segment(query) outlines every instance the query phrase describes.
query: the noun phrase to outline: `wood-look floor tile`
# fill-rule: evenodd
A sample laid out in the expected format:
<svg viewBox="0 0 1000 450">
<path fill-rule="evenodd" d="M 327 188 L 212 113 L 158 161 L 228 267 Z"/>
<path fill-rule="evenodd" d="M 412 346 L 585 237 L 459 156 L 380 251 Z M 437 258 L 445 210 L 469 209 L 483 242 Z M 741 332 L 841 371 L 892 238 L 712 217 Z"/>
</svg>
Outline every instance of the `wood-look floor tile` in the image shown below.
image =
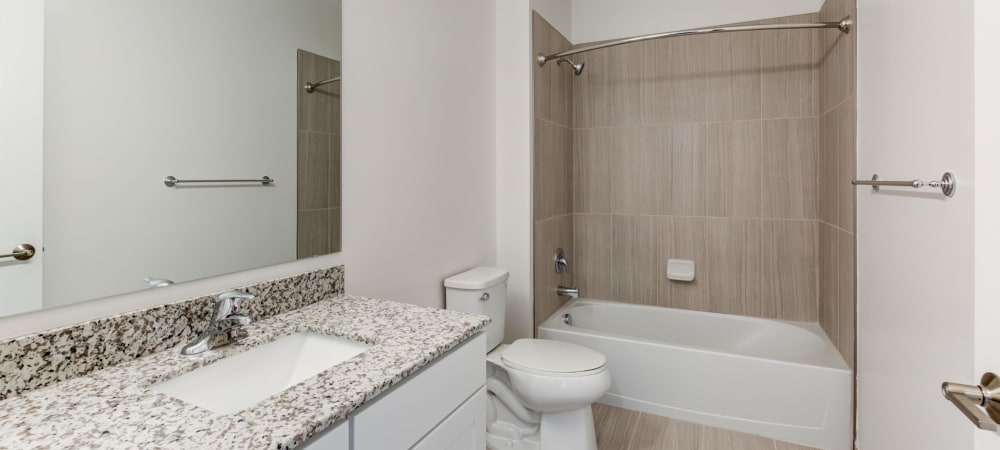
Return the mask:
<svg viewBox="0 0 1000 450">
<path fill-rule="evenodd" d="M 804 446 L 796 444 L 779 441 L 775 441 L 775 449 L 778 450 L 819 450 L 819 449 L 811 447 Z"/>
<path fill-rule="evenodd" d="M 775 441 L 772 439 L 723 429 L 708 427 L 702 427 L 701 449 L 736 450 L 774 450 Z"/>
<path fill-rule="evenodd" d="M 637 428 L 628 450 L 702 450 L 702 442 L 703 426 L 696 424 L 680 421 L 643 413 L 639 419 Z"/>
<path fill-rule="evenodd" d="M 626 450 L 638 426 L 640 412 L 597 403 L 593 405 L 593 410 L 598 448 L 600 450 Z"/>
</svg>

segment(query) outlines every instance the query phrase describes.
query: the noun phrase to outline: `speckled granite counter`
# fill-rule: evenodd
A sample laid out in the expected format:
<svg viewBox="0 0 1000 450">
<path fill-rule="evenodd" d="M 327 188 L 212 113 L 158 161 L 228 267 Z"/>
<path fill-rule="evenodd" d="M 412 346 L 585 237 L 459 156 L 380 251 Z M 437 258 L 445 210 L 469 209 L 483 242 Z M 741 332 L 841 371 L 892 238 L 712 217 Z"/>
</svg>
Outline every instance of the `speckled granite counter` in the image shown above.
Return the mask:
<svg viewBox="0 0 1000 450">
<path fill-rule="evenodd" d="M 230 345 L 193 357 L 181 356 L 176 347 L 0 401 L 0 448 L 93 448 L 282 449 L 294 447 L 330 425 L 481 330 L 489 322 L 489 318 L 348 295 L 325 300 L 251 324 L 247 329 L 252 335 L 242 343 Z M 234 415 L 217 415 L 168 396 L 149 391 L 149 386 L 216 360 L 300 331 L 312 331 L 344 337 L 374 345 L 369 350 L 254 406 Z"/>
</svg>

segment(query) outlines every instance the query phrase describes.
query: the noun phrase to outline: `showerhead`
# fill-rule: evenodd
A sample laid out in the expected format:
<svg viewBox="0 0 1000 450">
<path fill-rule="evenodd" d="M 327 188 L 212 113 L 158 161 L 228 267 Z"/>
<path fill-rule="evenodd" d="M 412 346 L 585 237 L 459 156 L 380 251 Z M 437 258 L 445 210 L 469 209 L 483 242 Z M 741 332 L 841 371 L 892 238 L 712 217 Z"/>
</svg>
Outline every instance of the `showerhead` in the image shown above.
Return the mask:
<svg viewBox="0 0 1000 450">
<path fill-rule="evenodd" d="M 571 60 L 565 57 L 561 57 L 557 59 L 557 65 L 561 65 L 564 62 L 568 63 L 573 69 L 576 76 L 581 75 L 585 65 L 583 62 L 579 63 L 575 63 Z"/>
</svg>

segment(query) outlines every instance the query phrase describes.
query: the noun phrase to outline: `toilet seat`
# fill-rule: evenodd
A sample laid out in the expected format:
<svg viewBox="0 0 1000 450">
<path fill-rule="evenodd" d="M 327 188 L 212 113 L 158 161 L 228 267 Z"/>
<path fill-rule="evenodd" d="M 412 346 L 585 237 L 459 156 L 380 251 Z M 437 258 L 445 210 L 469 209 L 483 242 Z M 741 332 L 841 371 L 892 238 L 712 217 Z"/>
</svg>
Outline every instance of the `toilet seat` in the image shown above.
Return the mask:
<svg viewBox="0 0 1000 450">
<path fill-rule="evenodd" d="M 574 377 L 594 375 L 605 370 L 606 360 L 605 356 L 599 352 L 574 344 L 560 341 L 539 339 L 519 339 L 502 350 L 500 359 L 505 367 L 512 369 L 540 375 L 556 377 Z"/>
</svg>

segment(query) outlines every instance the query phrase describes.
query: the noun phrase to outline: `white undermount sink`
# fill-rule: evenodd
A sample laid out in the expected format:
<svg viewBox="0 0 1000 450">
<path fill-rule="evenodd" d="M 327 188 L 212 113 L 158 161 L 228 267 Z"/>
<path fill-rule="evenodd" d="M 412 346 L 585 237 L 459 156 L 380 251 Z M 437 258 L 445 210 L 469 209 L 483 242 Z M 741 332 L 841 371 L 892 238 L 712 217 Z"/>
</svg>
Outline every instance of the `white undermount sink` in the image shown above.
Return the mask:
<svg viewBox="0 0 1000 450">
<path fill-rule="evenodd" d="M 363 352 L 372 346 L 342 338 L 311 332 L 303 332 L 282 337 L 271 342 L 220 360 L 153 386 L 150 389 L 220 414 L 233 414 L 251 406 L 354 356 Z"/>
</svg>

